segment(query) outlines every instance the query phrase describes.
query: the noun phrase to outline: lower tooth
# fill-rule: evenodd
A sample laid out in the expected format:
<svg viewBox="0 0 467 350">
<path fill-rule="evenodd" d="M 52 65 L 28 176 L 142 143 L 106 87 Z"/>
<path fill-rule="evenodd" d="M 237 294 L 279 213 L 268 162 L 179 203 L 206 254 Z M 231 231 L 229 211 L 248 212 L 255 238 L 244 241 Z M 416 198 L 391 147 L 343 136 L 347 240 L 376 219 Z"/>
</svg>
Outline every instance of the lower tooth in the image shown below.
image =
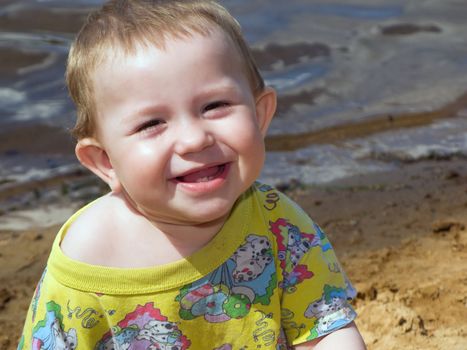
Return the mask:
<svg viewBox="0 0 467 350">
<path fill-rule="evenodd" d="M 204 182 L 209 181 L 213 178 L 211 177 L 204 177 L 199 179 L 198 178 L 197 182 Z"/>
</svg>

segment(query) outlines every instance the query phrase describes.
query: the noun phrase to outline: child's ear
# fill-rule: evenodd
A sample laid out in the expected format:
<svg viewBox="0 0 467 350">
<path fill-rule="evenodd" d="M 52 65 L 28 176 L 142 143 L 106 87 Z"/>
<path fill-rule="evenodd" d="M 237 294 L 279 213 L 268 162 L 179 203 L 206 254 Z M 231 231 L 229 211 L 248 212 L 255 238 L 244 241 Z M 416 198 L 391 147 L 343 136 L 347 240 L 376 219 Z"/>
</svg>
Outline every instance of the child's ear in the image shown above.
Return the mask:
<svg viewBox="0 0 467 350">
<path fill-rule="evenodd" d="M 276 93 L 274 89 L 270 87 L 266 87 L 260 95 L 256 99 L 256 114 L 258 122 L 259 127 L 264 138 L 265 137 L 270 123 L 274 114 L 276 110 L 277 100 Z"/>
<path fill-rule="evenodd" d="M 117 176 L 107 153 L 101 144 L 95 138 L 84 138 L 79 140 L 75 148 L 76 155 L 81 164 L 87 168 L 109 185 L 112 191 L 117 193 L 121 191 L 121 184 Z"/>
</svg>

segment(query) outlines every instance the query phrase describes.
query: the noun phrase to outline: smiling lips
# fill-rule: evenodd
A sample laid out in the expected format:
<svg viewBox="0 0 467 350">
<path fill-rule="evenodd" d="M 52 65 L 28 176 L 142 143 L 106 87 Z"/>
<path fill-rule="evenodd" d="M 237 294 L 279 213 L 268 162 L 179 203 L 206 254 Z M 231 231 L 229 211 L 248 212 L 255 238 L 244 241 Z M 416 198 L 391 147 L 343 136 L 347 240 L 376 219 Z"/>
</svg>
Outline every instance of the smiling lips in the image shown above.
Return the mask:
<svg viewBox="0 0 467 350">
<path fill-rule="evenodd" d="M 202 183 L 211 181 L 222 176 L 224 173 L 227 164 L 221 164 L 214 166 L 210 167 L 201 169 L 187 174 L 182 176 L 176 177 L 176 181 L 184 183 Z"/>
</svg>

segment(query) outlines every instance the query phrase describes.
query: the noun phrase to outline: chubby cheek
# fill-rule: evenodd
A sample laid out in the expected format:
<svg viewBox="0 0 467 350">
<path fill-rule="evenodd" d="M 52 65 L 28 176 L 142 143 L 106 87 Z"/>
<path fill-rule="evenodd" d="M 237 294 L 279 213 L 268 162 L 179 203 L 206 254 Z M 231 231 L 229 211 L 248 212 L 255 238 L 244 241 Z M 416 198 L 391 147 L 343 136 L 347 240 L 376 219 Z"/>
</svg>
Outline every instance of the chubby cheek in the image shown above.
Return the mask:
<svg viewBox="0 0 467 350">
<path fill-rule="evenodd" d="M 265 156 L 264 141 L 261 133 L 257 126 L 253 124 L 248 128 L 241 128 L 230 133 L 234 135 L 233 146 L 236 150 L 239 157 L 242 174 L 245 177 L 251 180 L 251 178 L 256 179 L 262 168 Z"/>
<path fill-rule="evenodd" d="M 116 165 L 116 170 L 124 186 L 130 186 L 135 185 L 141 187 L 162 178 L 165 174 L 164 161 L 160 153 L 156 148 L 145 145 L 139 145 L 136 147 L 130 147 L 130 146 L 122 148 L 117 156 L 120 161 Z"/>
<path fill-rule="evenodd" d="M 256 120 L 256 116 L 250 112 L 241 110 L 235 118 L 230 119 L 222 125 L 223 133 L 223 137 L 231 142 L 238 149 L 248 149 L 263 143 L 263 138 Z"/>
</svg>

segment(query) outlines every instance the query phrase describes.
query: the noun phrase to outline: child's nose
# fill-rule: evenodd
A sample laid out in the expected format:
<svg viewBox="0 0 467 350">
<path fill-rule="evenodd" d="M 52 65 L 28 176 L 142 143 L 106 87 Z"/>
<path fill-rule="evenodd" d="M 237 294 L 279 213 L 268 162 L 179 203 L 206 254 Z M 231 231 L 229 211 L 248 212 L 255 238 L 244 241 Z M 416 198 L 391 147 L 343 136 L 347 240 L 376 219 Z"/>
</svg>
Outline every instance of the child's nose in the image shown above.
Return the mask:
<svg viewBox="0 0 467 350">
<path fill-rule="evenodd" d="M 211 132 L 207 129 L 202 120 L 198 119 L 182 123 L 177 130 L 175 152 L 181 155 L 191 153 L 198 152 L 210 146 L 214 143 L 214 138 Z"/>
</svg>

